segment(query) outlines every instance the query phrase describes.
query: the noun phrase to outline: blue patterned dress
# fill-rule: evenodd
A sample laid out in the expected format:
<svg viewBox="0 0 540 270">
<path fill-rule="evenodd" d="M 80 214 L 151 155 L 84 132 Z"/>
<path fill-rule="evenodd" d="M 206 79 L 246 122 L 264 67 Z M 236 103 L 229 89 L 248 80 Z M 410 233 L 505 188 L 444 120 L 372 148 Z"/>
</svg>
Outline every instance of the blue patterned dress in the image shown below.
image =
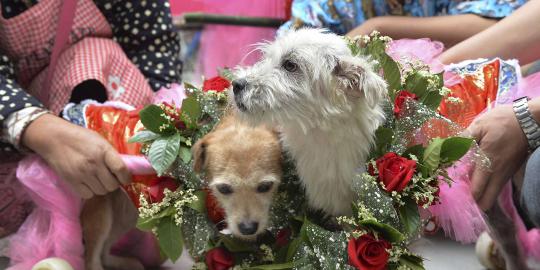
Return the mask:
<svg viewBox="0 0 540 270">
<path fill-rule="evenodd" d="M 515 10 L 524 4 L 527 0 L 480 0 L 470 1 L 448 0 L 404 0 L 402 7 L 393 10 L 384 0 L 294 0 L 292 6 L 292 19 L 284 24 L 280 29 L 280 31 L 292 28 L 297 28 L 303 26 L 318 27 L 325 27 L 338 34 L 344 34 L 361 24 L 366 20 L 372 17 L 390 15 L 402 15 L 418 17 L 428 17 L 444 15 L 471 14 L 475 14 L 484 17 L 496 19 L 501 19 L 509 15 Z"/>
</svg>

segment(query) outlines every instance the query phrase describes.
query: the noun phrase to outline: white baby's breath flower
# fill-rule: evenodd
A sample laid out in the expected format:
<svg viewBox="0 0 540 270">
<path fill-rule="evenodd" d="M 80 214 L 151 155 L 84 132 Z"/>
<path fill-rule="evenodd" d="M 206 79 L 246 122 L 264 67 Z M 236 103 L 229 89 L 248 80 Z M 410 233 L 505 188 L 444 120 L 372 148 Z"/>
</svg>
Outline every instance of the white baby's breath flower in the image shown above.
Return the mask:
<svg viewBox="0 0 540 270">
<path fill-rule="evenodd" d="M 444 97 L 451 93 L 451 89 L 448 88 L 443 86 L 439 91 L 439 94 Z"/>
<path fill-rule="evenodd" d="M 462 103 L 462 100 L 460 98 L 456 97 L 447 97 L 447 101 L 451 103 L 456 104 Z"/>
<path fill-rule="evenodd" d="M 273 262 L 275 259 L 272 249 L 267 245 L 265 244 L 261 244 L 259 248 L 263 253 L 262 260 L 268 262 Z"/>
</svg>

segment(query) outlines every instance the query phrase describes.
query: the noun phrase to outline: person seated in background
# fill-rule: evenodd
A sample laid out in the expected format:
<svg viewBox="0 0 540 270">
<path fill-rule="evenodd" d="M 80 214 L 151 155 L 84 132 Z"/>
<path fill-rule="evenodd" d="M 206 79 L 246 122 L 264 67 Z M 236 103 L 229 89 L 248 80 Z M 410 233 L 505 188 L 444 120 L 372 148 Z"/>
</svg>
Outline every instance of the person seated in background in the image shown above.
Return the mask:
<svg viewBox="0 0 540 270">
<path fill-rule="evenodd" d="M 69 30 L 69 45 L 61 52 L 50 82 L 47 77 L 61 9 L 69 1 L 55 0 L 32 0 L 22 1 L 0 0 L 0 128 L 0 239 L 15 231 L 32 209 L 15 177 L 16 163 L 24 153 L 33 152 L 41 156 L 83 199 L 115 190 L 120 184 L 131 182 L 131 177 L 116 150 L 100 135 L 90 130 L 65 121 L 58 116 L 67 103 L 91 99 L 101 102 L 108 100 L 118 100 L 136 106 L 141 106 L 149 102 L 153 92 L 174 82 L 179 82 L 182 66 L 179 57 L 179 40 L 173 25 L 167 0 L 146 1 L 102 0 L 78 0 L 72 28 Z M 48 84 L 50 89 L 42 89 Z"/>
<path fill-rule="evenodd" d="M 526 0 L 507 1 L 487 0 L 464 1 L 448 0 L 357 0 L 350 1 L 344 0 L 318 0 L 314 1 L 294 0 L 292 6 L 292 18 L 281 27 L 280 32 L 289 29 L 296 29 L 303 26 L 327 28 L 336 33 L 353 37 L 357 35 L 366 35 L 376 30 L 395 39 L 408 38 L 429 38 L 443 42 L 447 48 L 486 29 L 507 16 L 524 4 Z"/>
</svg>

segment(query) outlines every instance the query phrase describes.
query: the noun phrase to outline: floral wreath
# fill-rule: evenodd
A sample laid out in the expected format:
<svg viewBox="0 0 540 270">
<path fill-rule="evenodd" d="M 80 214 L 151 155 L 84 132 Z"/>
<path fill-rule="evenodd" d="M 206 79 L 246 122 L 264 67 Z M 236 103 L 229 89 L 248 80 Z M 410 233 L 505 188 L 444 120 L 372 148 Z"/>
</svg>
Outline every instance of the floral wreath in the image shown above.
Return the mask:
<svg viewBox="0 0 540 270">
<path fill-rule="evenodd" d="M 432 74 L 424 63 L 409 61 L 400 64 L 387 55 L 385 50 L 390 39 L 374 34 L 346 40 L 353 55 L 363 55 L 371 58 L 376 69 L 380 70 L 388 84 L 388 99 L 384 104 L 387 122 L 376 131 L 376 144 L 366 165 L 367 172 L 355 175 L 353 188 L 360 198 L 353 204 L 352 216 L 330 217 L 307 208 L 301 187 L 290 159 L 285 158 L 284 176 L 270 213 L 272 227 L 255 242 L 245 242 L 229 235 L 223 220 L 223 213 L 215 199 L 205 186 L 204 175 L 197 175 L 192 168 L 191 145 L 213 129 L 227 106 L 226 89 L 230 87 L 231 74 L 225 70 L 221 76 L 205 81 L 202 89 L 186 83 L 187 97 L 179 108 L 170 104 L 150 105 L 140 111 L 140 119 L 145 128 L 129 141 L 143 143 L 143 151 L 158 174 L 175 183 L 162 191 L 161 197 L 140 195 L 138 228 L 154 232 L 157 236 L 162 253 L 175 262 L 185 246 L 195 261 L 193 269 L 424 269 L 422 258 L 408 250 L 407 244 L 419 235 L 424 220 L 420 217 L 419 209 L 438 203 L 439 184 L 452 184 L 446 169 L 466 154 L 473 143 L 473 139 L 459 137 L 451 122 L 436 112 L 441 102 L 450 91 L 443 86 L 442 74 Z"/>
</svg>

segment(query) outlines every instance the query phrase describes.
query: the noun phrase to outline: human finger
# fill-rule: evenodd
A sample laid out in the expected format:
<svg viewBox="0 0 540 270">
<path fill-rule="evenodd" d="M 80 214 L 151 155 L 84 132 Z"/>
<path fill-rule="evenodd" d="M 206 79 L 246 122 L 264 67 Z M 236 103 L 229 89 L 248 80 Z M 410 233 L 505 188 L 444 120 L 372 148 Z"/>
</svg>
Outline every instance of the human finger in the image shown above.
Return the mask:
<svg viewBox="0 0 540 270">
<path fill-rule="evenodd" d="M 104 160 L 107 167 L 110 171 L 116 178 L 119 182 L 121 184 L 128 184 L 131 182 L 132 178 L 130 173 L 120 156 L 117 152 L 111 149 L 105 153 L 105 158 Z"/>
<path fill-rule="evenodd" d="M 75 191 L 84 199 L 88 199 L 92 197 L 94 194 L 90 189 L 90 188 L 83 183 L 77 183 L 79 184 L 75 184 L 74 187 Z"/>
<path fill-rule="evenodd" d="M 478 201 L 483 195 L 486 189 L 486 187 L 490 179 L 492 173 L 485 168 L 478 164 L 476 164 L 471 178 L 471 191 L 474 198 L 474 199 Z"/>
<path fill-rule="evenodd" d="M 89 177 L 83 182 L 83 183 L 90 188 L 93 193 L 97 195 L 104 195 L 108 192 L 107 191 L 98 178 L 97 175 L 93 175 Z"/>
<path fill-rule="evenodd" d="M 496 201 L 502 189 L 508 180 L 503 174 L 495 174 L 491 176 L 490 183 L 486 188 L 482 195 L 482 196 L 478 202 L 479 207 L 484 211 L 489 210 L 493 205 Z"/>
<path fill-rule="evenodd" d="M 97 176 L 102 185 L 106 190 L 107 192 L 111 192 L 117 189 L 120 183 L 119 182 L 116 178 L 116 177 L 109 169 L 106 165 L 107 164 L 103 164 L 101 168 L 97 171 Z"/>
</svg>

